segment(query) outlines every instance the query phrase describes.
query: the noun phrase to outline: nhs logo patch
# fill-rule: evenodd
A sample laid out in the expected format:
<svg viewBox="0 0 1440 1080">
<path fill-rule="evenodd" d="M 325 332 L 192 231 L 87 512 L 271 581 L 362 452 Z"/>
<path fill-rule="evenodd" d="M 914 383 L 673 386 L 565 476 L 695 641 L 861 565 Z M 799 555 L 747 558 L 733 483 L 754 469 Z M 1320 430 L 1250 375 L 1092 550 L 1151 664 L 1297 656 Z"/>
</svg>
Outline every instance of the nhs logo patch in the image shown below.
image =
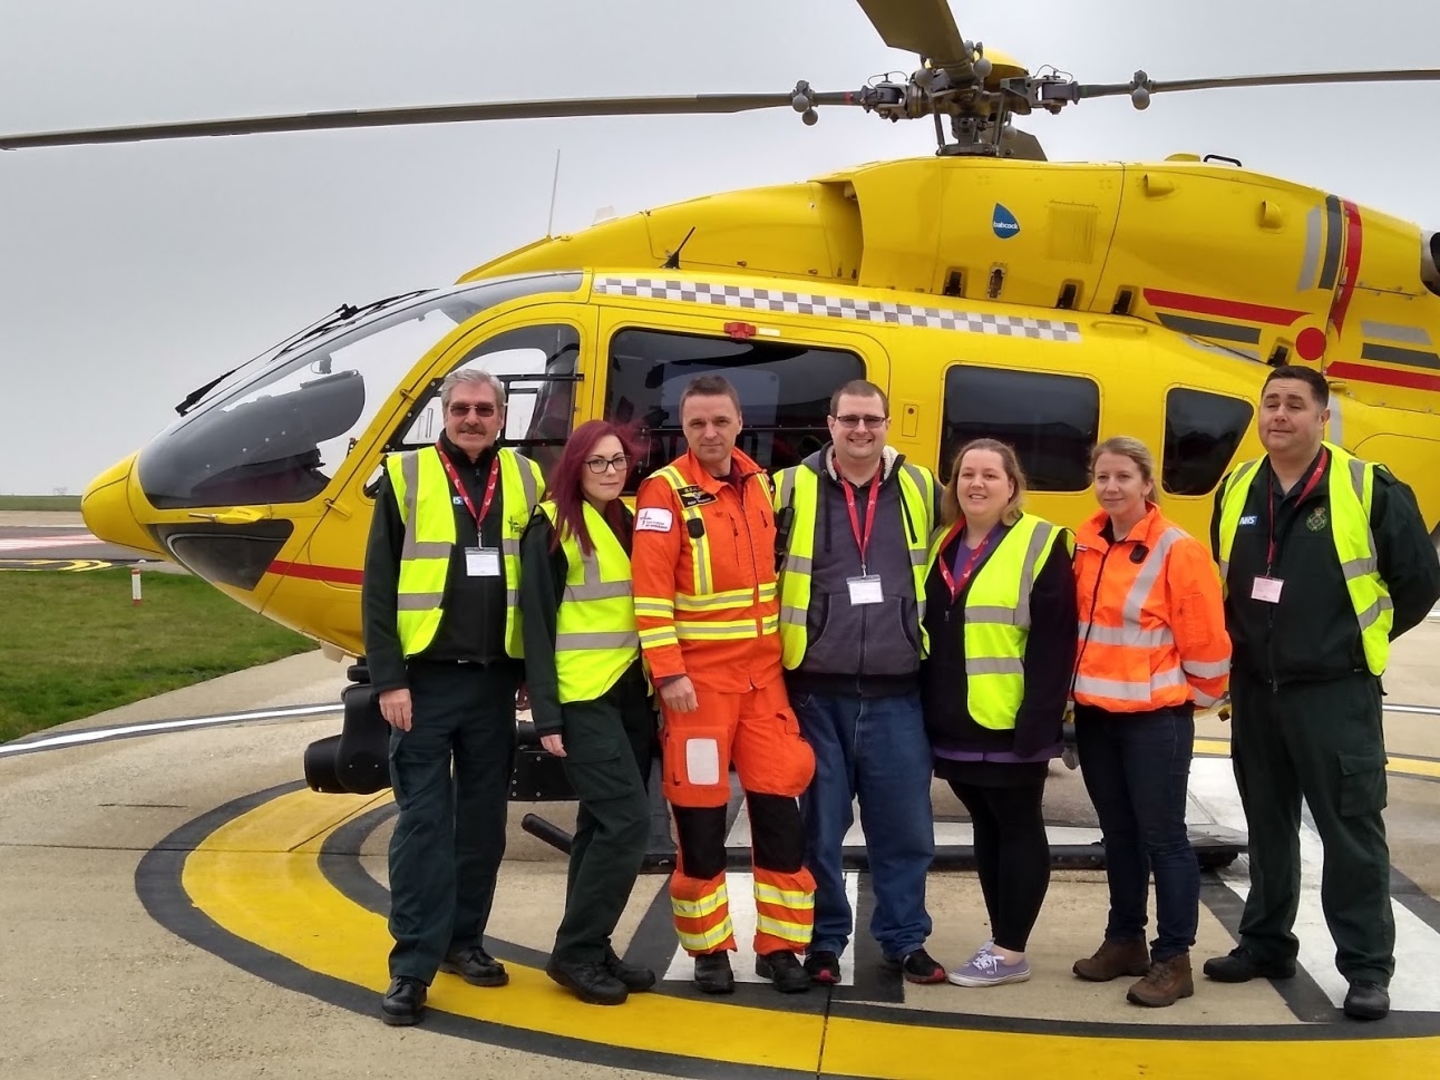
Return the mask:
<svg viewBox="0 0 1440 1080">
<path fill-rule="evenodd" d="M 1239 526 L 1252 526 L 1257 523 L 1258 515 L 1249 515 L 1240 517 Z"/>
<path fill-rule="evenodd" d="M 1020 225 L 1014 215 L 1002 204 L 996 203 L 992 215 L 992 228 L 996 236 L 1001 239 L 1008 239 L 1018 234 L 1020 230 Z"/>
</svg>

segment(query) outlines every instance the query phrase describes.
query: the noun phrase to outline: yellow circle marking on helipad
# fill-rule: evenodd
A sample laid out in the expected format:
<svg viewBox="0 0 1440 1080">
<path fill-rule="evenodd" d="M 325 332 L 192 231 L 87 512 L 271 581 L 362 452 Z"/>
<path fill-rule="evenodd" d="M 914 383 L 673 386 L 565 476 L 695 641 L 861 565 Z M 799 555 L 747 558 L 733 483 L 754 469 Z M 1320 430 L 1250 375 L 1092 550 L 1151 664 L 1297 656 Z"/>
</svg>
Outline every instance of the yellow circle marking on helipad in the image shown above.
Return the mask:
<svg viewBox="0 0 1440 1080">
<path fill-rule="evenodd" d="M 503 990 L 475 990 L 455 979 L 436 980 L 428 1003 L 434 1009 L 532 1033 L 702 1061 L 830 1075 L 918 1080 L 951 1078 L 969 1062 L 988 1071 L 1003 1062 L 1005 1075 L 1021 1076 L 1063 1068 L 1076 1077 L 1141 1076 L 1151 1080 L 1214 1080 L 1218 1077 L 1291 1077 L 1384 1080 L 1434 1075 L 1440 1059 L 1440 1038 L 1359 1038 L 1352 1040 L 1289 1038 L 1284 1028 L 1274 1038 L 1186 1039 L 1180 1026 L 1168 1030 L 1175 1038 L 1016 1033 L 927 1026 L 908 1011 L 903 1023 L 798 1013 L 729 1004 L 713 1004 L 661 994 L 637 994 L 621 1009 L 604 1009 L 581 1004 L 535 968 L 510 963 L 511 984 Z M 346 820 L 382 802 L 389 794 L 361 799 L 301 790 L 276 797 L 217 828 L 186 858 L 181 883 L 197 908 L 228 932 L 317 973 L 374 991 L 377 1000 L 388 984 L 386 959 L 391 943 L 385 921 L 343 895 L 320 873 L 317 858 L 325 838 Z M 676 1071 L 673 1057 L 664 1071 Z"/>
</svg>

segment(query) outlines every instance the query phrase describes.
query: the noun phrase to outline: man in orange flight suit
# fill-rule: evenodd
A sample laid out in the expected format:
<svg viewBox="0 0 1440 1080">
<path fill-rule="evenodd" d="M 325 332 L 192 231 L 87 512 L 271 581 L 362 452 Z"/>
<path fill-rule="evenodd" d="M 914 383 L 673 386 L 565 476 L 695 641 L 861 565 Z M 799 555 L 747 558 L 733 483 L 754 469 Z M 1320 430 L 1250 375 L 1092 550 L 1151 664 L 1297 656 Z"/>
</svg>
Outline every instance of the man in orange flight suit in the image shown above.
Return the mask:
<svg viewBox="0 0 1440 1080">
<path fill-rule="evenodd" d="M 733 762 L 746 795 L 751 828 L 757 929 L 754 939 L 757 973 L 786 993 L 808 990 L 811 981 L 796 956 L 810 943 L 815 882 L 803 863 L 804 839 L 797 799 L 813 777 L 814 755 L 802 739 L 783 684 L 771 487 L 764 469 L 734 446 L 742 424 L 738 394 L 725 378 L 709 374 L 690 380 L 678 405 L 689 452 L 643 481 L 637 497 L 632 560 L 635 607 L 643 654 L 662 705 L 663 791 L 675 817 L 679 853 L 669 889 L 678 937 L 695 961 L 695 985 L 706 994 L 731 993 L 735 984 L 727 952 L 736 949 L 726 886 L 726 808 L 730 797 L 729 766 Z"/>
</svg>

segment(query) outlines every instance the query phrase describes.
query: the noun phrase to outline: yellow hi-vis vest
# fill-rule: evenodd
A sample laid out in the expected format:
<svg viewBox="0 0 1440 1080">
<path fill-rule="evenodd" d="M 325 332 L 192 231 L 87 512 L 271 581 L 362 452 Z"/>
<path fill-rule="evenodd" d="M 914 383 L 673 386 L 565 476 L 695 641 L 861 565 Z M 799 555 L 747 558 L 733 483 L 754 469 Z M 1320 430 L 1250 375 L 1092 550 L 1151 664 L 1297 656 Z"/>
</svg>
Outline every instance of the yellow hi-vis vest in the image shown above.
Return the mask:
<svg viewBox="0 0 1440 1080">
<path fill-rule="evenodd" d="M 434 445 L 417 450 L 386 456 L 386 466 L 405 528 L 399 573 L 397 628 L 405 657 L 418 655 L 432 643 L 440 623 L 452 549 L 457 541 L 452 486 Z M 539 465 L 507 448 L 499 450 L 502 523 L 502 579 L 506 586 L 505 652 L 514 659 L 524 658 L 518 602 L 520 536 L 545 488 Z"/>
<path fill-rule="evenodd" d="M 568 561 L 565 588 L 557 614 L 555 656 L 560 703 L 595 700 L 607 692 L 639 657 L 639 642 L 629 557 L 607 521 L 587 502 L 583 504 L 583 513 L 594 551 L 585 556 L 577 537 L 567 529 L 561 530 L 560 545 Z M 547 500 L 538 507 L 557 529 L 557 504 Z"/>
<path fill-rule="evenodd" d="M 1024 695 L 1024 655 L 1031 623 L 1030 598 L 1034 582 L 1053 550 L 1057 526 L 1033 515 L 1023 513 L 971 577 L 965 597 L 963 641 L 969 715 L 980 725 L 991 730 L 1012 730 Z M 937 560 L 946 532 L 940 532 L 930 550 L 925 573 L 927 578 Z M 1073 553 L 1073 539 L 1066 537 Z"/>
<path fill-rule="evenodd" d="M 1377 677 L 1383 674 L 1388 662 L 1390 634 L 1393 624 L 1393 606 L 1386 583 L 1379 574 L 1375 540 L 1370 526 L 1375 464 L 1363 461 L 1334 444 L 1324 442 L 1332 458 L 1327 477 L 1332 538 L 1359 626 L 1367 667 Z M 1228 572 L 1234 538 L 1252 485 L 1259 473 L 1263 458 L 1240 464 L 1228 477 L 1222 497 L 1219 531 L 1219 571 L 1228 592 Z"/>
<path fill-rule="evenodd" d="M 777 476 L 777 488 L 773 506 L 778 515 L 787 505 L 794 509 L 780 571 L 780 627 L 783 667 L 791 671 L 801 664 L 808 644 L 808 611 L 811 597 L 814 547 L 819 501 L 819 474 L 805 465 L 782 470 Z M 935 479 L 927 469 L 901 462 L 898 479 L 901 498 L 910 523 L 906 536 L 918 606 L 920 657 L 928 655 L 928 638 L 924 626 L 926 596 L 925 583 L 929 537 L 934 527 Z"/>
</svg>

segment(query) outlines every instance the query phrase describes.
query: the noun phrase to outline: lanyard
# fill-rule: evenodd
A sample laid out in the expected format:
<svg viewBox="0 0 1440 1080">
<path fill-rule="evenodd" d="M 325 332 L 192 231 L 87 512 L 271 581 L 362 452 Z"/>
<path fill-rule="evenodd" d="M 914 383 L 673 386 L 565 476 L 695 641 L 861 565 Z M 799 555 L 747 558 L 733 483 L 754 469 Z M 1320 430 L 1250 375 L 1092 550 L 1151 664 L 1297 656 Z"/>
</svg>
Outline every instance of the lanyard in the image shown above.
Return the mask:
<svg viewBox="0 0 1440 1080">
<path fill-rule="evenodd" d="M 998 527 L 992 527 L 980 543 L 971 553 L 962 569 L 958 582 L 954 577 L 944 556 L 944 551 L 954 537 L 964 526 L 963 518 L 953 524 L 939 546 L 937 560 L 942 577 L 951 594 L 952 604 L 957 600 L 976 568 L 979 561 L 999 531 Z"/>
<path fill-rule="evenodd" d="M 851 484 L 842 478 L 841 483 L 846 498 L 848 511 L 853 533 L 859 550 L 862 577 L 866 574 L 866 555 L 875 520 L 875 513 L 880 485 L 880 478 L 878 474 L 872 481 L 867 504 L 866 519 L 863 536 L 859 522 L 856 502 Z"/>
<path fill-rule="evenodd" d="M 450 459 L 438 442 L 436 448 L 442 463 L 456 491 L 476 523 L 477 531 L 477 543 L 481 543 L 480 538 L 481 524 L 487 514 L 493 500 L 499 475 L 499 463 L 498 454 L 493 458 L 482 504 L 478 513 Z"/>
<path fill-rule="evenodd" d="M 1276 555 L 1276 547 L 1274 523 L 1275 519 L 1275 505 L 1274 484 L 1268 486 L 1269 531 L 1268 538 L 1267 575 L 1273 572 Z M 1319 483 L 1328 462 L 1328 450 L 1322 447 L 1318 462 L 1295 501 L 1297 508 Z"/>
</svg>

